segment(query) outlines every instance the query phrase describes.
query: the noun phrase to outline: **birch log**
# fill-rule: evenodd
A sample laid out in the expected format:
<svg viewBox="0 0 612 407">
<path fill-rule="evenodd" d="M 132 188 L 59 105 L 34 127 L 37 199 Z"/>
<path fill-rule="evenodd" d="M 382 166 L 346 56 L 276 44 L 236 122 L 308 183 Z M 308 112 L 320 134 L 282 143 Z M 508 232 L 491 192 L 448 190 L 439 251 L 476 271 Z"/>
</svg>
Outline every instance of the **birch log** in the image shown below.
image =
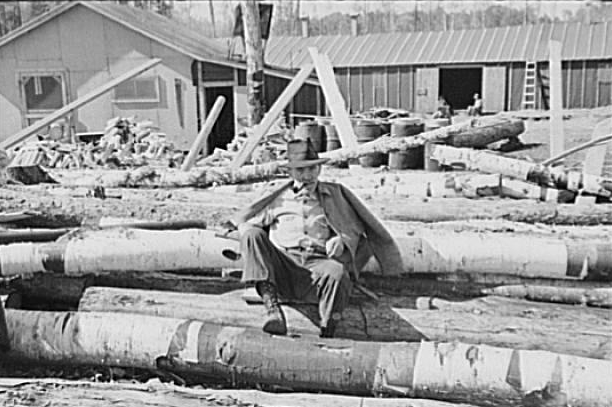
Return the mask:
<svg viewBox="0 0 612 407">
<path fill-rule="evenodd" d="M 495 402 L 510 406 L 545 406 L 541 396 L 544 392 L 551 397 L 562 398 L 573 407 L 608 407 L 612 402 L 612 390 L 609 373 L 612 368 L 612 362 L 542 351 L 529 351 L 470 344 L 429 342 L 405 343 L 357 342 L 345 340 L 322 341 L 319 337 L 305 336 L 298 338 L 270 336 L 256 329 L 219 326 L 191 320 L 107 313 L 74 313 L 7 310 L 7 320 L 11 334 L 12 356 L 41 362 L 122 366 L 149 369 L 164 369 L 230 381 L 236 384 L 269 383 L 300 390 L 331 391 L 348 394 L 385 394 L 459 401 Z"/>
<path fill-rule="evenodd" d="M 176 385 L 172 383 L 163 383 L 156 379 L 152 379 L 145 383 L 138 383 L 122 381 L 98 382 L 83 380 L 67 380 L 51 378 L 0 378 L 0 388 L 7 403 L 17 400 L 31 399 L 34 393 L 37 405 L 46 406 L 74 406 L 87 407 L 116 405 L 134 407 L 203 407 L 207 406 L 264 407 L 437 407 L 477 407 L 473 405 L 452 403 L 442 401 L 421 399 L 363 397 L 326 394 L 296 393 L 280 393 L 234 388 L 229 389 L 197 388 Z"/>
<path fill-rule="evenodd" d="M 232 261 L 228 256 L 239 251 L 238 242 L 216 237 L 213 231 L 188 229 L 179 231 L 153 231 L 134 229 L 113 228 L 108 230 L 75 232 L 54 243 L 16 243 L 0 247 L 0 271 L 2 276 L 9 276 L 45 272 L 64 273 L 68 275 L 81 275 L 101 273 L 121 273 L 127 271 L 151 272 L 156 271 L 180 271 L 208 269 L 242 269 L 242 260 Z M 513 275 L 530 278 L 612 280 L 612 258 L 608 255 L 612 242 L 606 238 L 578 239 L 506 234 L 422 230 L 418 232 L 394 232 L 402 257 L 402 264 L 397 265 L 399 273 L 483 273 Z M 378 264 L 372 259 L 364 270 L 378 272 Z"/>
<path fill-rule="evenodd" d="M 370 303 L 351 304 L 345 311 L 337 329 L 336 337 L 356 340 L 403 341 L 413 342 L 422 340 L 445 341 L 457 340 L 466 342 L 525 349 L 545 349 L 561 353 L 590 357 L 596 354 L 601 343 L 612 339 L 612 318 L 607 311 L 591 308 L 589 312 L 570 306 L 560 307 L 547 304 L 535 305 L 526 301 L 506 299 L 489 301 L 477 300 L 452 302 L 443 300 L 429 301 L 436 309 L 411 309 L 416 300 L 409 298 L 385 297 L 378 304 Z M 265 314 L 261 301 L 254 290 L 240 290 L 220 295 L 192 294 L 144 290 L 135 290 L 101 287 L 89 287 L 85 291 L 79 305 L 79 311 L 131 313 L 177 318 L 195 319 L 214 324 L 260 328 Z M 293 303 L 289 301 L 283 306 L 290 334 L 318 334 L 318 323 L 317 304 Z M 260 301 L 247 303 L 244 298 L 245 294 L 249 301 Z"/>
<path fill-rule="evenodd" d="M 455 141 L 459 146 L 474 145 L 481 146 L 484 141 L 489 143 L 511 137 L 515 137 L 524 132 L 524 124 L 522 120 L 513 119 L 496 116 L 490 117 L 483 117 L 422 133 L 415 136 L 405 137 L 381 137 L 373 141 L 362 144 L 354 148 L 345 148 L 320 154 L 321 157 L 329 158 L 331 162 L 337 162 L 344 161 L 373 153 L 387 153 L 394 150 L 405 150 L 422 146 L 426 143 L 438 143 L 445 142 L 451 144 Z"/>
<path fill-rule="evenodd" d="M 217 184 L 227 184 L 266 180 L 277 177 L 283 174 L 280 168 L 282 162 L 271 162 L 265 164 L 245 166 L 234 170 L 227 167 L 214 167 L 194 168 L 189 171 L 182 171 L 178 169 L 143 167 L 127 170 L 84 170 L 78 171 L 72 170 L 68 171 L 46 170 L 55 181 L 65 186 L 80 187 L 89 187 L 102 186 L 108 188 L 125 187 L 130 188 L 143 187 L 154 188 L 193 187 L 207 187 Z"/>
<path fill-rule="evenodd" d="M 597 176 L 576 171 L 569 171 L 559 168 L 552 168 L 525 161 L 494 154 L 490 152 L 456 148 L 447 146 L 436 145 L 432 146 L 431 159 L 437 160 L 440 164 L 451 165 L 461 165 L 465 169 L 497 174 L 515 178 L 526 181 L 531 181 L 543 186 L 553 187 L 577 192 L 582 191 L 605 197 L 610 197 L 612 189 L 612 180 Z"/>
<path fill-rule="evenodd" d="M 577 304 L 608 308 L 612 308 L 612 288 L 593 288 L 585 289 L 570 287 L 537 286 L 531 285 L 514 285 L 510 286 L 501 286 L 489 289 L 484 289 L 482 294 L 495 295 L 516 298 L 523 298 L 536 301 L 552 302 L 572 304 Z"/>
<path fill-rule="evenodd" d="M 606 407 L 612 404 L 612 387 L 609 373 L 612 369 L 612 362 L 542 351 L 530 351 L 470 344 L 429 342 L 411 343 L 356 342 L 345 340 L 324 340 L 309 335 L 298 338 L 270 336 L 257 329 L 237 327 L 224 327 L 193 320 L 110 313 L 77 313 L 7 310 L 7 320 L 11 337 L 11 356 L 41 362 L 122 366 L 149 369 L 165 369 L 180 373 L 189 373 L 239 384 L 276 384 L 300 390 L 330 391 L 347 394 L 366 394 L 397 395 L 455 401 L 501 403 L 508 406 L 546 406 L 541 394 L 557 399 L 562 398 L 566 405 L 576 407 Z"/>
</svg>

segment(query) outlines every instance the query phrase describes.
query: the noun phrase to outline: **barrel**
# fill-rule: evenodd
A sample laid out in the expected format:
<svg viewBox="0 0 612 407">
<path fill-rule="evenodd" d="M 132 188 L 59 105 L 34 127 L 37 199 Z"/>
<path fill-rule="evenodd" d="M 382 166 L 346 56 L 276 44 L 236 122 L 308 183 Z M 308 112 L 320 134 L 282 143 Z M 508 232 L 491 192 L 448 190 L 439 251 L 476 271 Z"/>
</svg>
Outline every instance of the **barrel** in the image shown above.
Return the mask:
<svg viewBox="0 0 612 407">
<path fill-rule="evenodd" d="M 389 167 L 392 169 L 422 169 L 424 165 L 424 147 L 418 147 L 401 151 L 391 151 L 389 154 Z M 391 137 L 407 137 L 419 134 L 423 131 L 424 125 L 420 119 L 412 118 L 403 118 L 392 121 L 391 126 Z"/>
<path fill-rule="evenodd" d="M 429 159 L 432 143 L 426 143 L 424 147 L 424 169 L 428 171 L 439 171 L 440 167 L 437 161 Z M 439 119 L 434 119 L 426 121 L 425 126 L 425 131 L 431 131 L 439 128 L 448 126 L 451 124 L 451 120 L 447 118 L 441 118 Z"/>
<path fill-rule="evenodd" d="M 378 122 L 371 120 L 359 120 L 354 122 L 353 123 L 353 127 L 357 140 L 358 144 L 363 144 L 374 140 L 382 135 L 382 128 Z M 377 167 L 385 164 L 388 158 L 386 153 L 371 153 L 359 158 L 359 161 L 362 167 Z"/>
<path fill-rule="evenodd" d="M 323 127 L 319 125 L 316 121 L 306 121 L 301 123 L 295 128 L 294 137 L 297 139 L 310 139 L 312 143 L 314 148 L 316 152 L 321 152 L 324 145 L 323 134 Z"/>
</svg>

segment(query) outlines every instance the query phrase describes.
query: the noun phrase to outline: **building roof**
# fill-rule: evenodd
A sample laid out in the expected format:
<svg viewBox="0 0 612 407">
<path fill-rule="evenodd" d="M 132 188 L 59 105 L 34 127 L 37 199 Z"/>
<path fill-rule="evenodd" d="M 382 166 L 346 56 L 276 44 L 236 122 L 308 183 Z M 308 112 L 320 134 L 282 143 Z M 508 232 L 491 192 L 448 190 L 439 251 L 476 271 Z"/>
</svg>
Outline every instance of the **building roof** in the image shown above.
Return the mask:
<svg viewBox="0 0 612 407">
<path fill-rule="evenodd" d="M 327 54 L 335 67 L 364 67 L 413 65 L 544 61 L 548 61 L 548 44 L 550 39 L 557 38 L 562 41 L 562 60 L 579 60 L 612 59 L 612 21 L 591 24 L 569 23 L 538 24 L 480 29 L 399 33 L 369 34 L 356 36 L 346 35 L 306 37 L 272 37 L 267 44 L 265 60 L 271 66 L 292 69 L 302 66 L 309 58 L 308 47 L 316 47 L 321 52 Z"/>
<path fill-rule="evenodd" d="M 0 47 L 33 30 L 39 26 L 78 5 L 85 7 L 145 36 L 155 40 L 177 51 L 197 59 L 223 59 L 227 57 L 227 47 L 221 46 L 218 42 L 203 35 L 177 22 L 153 12 L 110 2 L 92 1 L 77 1 L 64 3 L 28 22 L 0 39 Z"/>
<path fill-rule="evenodd" d="M 179 22 L 150 11 L 106 1 L 69 1 L 53 8 L 47 12 L 29 21 L 17 29 L 0 38 L 0 47 L 26 34 L 76 6 L 83 6 L 151 39 L 167 46 L 196 60 L 217 64 L 240 69 L 246 69 L 245 62 L 228 59 L 228 46 L 220 41 L 203 35 Z M 265 72 L 269 75 L 290 79 L 295 75 L 291 72 L 283 69 L 266 68 Z M 318 84 L 316 80 L 308 79 L 307 83 Z"/>
</svg>

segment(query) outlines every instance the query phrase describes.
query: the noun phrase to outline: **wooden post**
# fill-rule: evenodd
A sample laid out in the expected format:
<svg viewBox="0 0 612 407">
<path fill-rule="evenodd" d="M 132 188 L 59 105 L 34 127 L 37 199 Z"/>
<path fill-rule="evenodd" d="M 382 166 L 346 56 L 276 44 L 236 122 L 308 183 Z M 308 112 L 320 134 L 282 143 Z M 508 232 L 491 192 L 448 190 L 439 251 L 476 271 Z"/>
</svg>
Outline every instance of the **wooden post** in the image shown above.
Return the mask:
<svg viewBox="0 0 612 407">
<path fill-rule="evenodd" d="M 124 82 L 159 64 L 163 60 L 155 58 L 140 66 L 123 74 L 107 83 L 95 89 L 58 110 L 46 117 L 36 122 L 12 136 L 0 142 L 0 148 L 6 149 L 12 147 L 26 139 L 37 131 L 49 125 L 57 120 L 97 98 Z"/>
<path fill-rule="evenodd" d="M 357 147 L 357 142 L 347 110 L 345 102 L 341 94 L 337 84 L 331 63 L 326 55 L 318 53 L 317 49 L 310 47 L 309 52 L 314 63 L 317 74 L 328 106 L 331 112 L 335 126 L 336 126 L 341 143 L 343 148 L 353 148 Z"/>
<path fill-rule="evenodd" d="M 264 111 L 263 107 L 264 89 L 264 55 L 261 34 L 259 7 L 259 2 L 256 0 L 245 0 L 241 5 L 243 12 L 243 19 L 247 73 L 246 72 L 247 86 L 248 124 L 251 127 L 261 122 Z"/>
<path fill-rule="evenodd" d="M 550 82 L 550 155 L 553 156 L 558 154 L 565 150 L 564 145 L 563 106 L 563 95 L 561 65 L 561 57 L 562 43 L 559 41 L 551 40 L 549 44 L 549 49 L 550 55 L 549 60 Z"/>
<path fill-rule="evenodd" d="M 215 123 L 221 112 L 226 100 L 224 96 L 219 96 L 215 102 L 201 130 L 193 144 L 184 162 L 181 167 L 182 172 L 191 170 L 204 146 L 209 135 L 213 128 Z"/>
<path fill-rule="evenodd" d="M 234 170 L 242 166 L 247 160 L 261 139 L 274 123 L 283 110 L 299 90 L 314 68 L 311 63 L 304 65 L 276 100 L 263 119 L 254 129 L 253 133 L 236 156 L 229 167 Z"/>
</svg>

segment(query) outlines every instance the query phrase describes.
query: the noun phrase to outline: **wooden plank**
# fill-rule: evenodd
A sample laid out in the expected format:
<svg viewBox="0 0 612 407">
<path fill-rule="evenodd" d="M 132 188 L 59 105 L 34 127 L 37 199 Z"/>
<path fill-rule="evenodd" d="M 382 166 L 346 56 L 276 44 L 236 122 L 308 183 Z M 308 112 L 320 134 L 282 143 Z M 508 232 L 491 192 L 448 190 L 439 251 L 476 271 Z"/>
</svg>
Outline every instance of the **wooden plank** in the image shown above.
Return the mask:
<svg viewBox="0 0 612 407">
<path fill-rule="evenodd" d="M 92 101 L 124 82 L 142 73 L 159 64 L 163 60 L 156 58 L 149 61 L 142 65 L 121 75 L 102 86 L 95 89 L 58 110 L 46 117 L 36 122 L 12 136 L 0 142 L 0 148 L 6 149 L 12 147 L 26 139 L 37 131 L 49 125 L 64 116 Z"/>
<path fill-rule="evenodd" d="M 328 106 L 338 133 L 342 147 L 357 147 L 357 140 L 353 130 L 344 99 L 341 94 L 336 81 L 331 62 L 327 56 L 323 54 L 319 54 L 316 48 L 312 47 L 308 49 L 315 66 L 316 71 Z"/>
<path fill-rule="evenodd" d="M 193 166 L 203 147 L 204 147 L 208 137 L 214 126 L 221 112 L 226 100 L 224 96 L 219 96 L 215 102 L 201 130 L 193 144 L 181 168 L 182 171 L 189 171 Z"/>
<path fill-rule="evenodd" d="M 255 128 L 253 133 L 236 156 L 230 165 L 230 169 L 237 169 L 245 163 L 261 139 L 274 123 L 277 118 L 292 99 L 297 93 L 314 68 L 313 64 L 305 64 L 277 99 L 258 125 Z"/>
<path fill-rule="evenodd" d="M 549 59 L 550 81 L 550 156 L 555 156 L 565 150 L 564 143 L 563 110 L 563 103 L 561 71 L 561 57 L 562 43 L 559 41 L 550 41 L 549 47 L 550 53 Z"/>
<path fill-rule="evenodd" d="M 583 167 L 583 172 L 590 175 L 601 176 L 605 157 L 607 151 L 608 143 L 597 145 L 588 150 L 585 157 Z M 607 134 L 612 133 L 612 119 L 606 119 L 606 120 L 599 122 L 593 130 L 592 141 L 598 139 Z"/>
</svg>

